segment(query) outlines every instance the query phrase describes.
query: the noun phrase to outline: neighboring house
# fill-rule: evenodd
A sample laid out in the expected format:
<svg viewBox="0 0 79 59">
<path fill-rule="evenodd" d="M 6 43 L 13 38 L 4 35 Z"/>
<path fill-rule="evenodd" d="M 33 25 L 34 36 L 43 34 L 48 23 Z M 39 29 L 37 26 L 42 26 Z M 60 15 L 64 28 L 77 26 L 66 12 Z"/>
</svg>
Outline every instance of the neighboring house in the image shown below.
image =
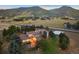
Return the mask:
<svg viewBox="0 0 79 59">
<path fill-rule="evenodd" d="M 67 28 L 67 23 L 64 23 L 64 28 Z"/>
<path fill-rule="evenodd" d="M 26 40 L 28 37 L 28 35 L 22 33 L 22 34 L 19 35 L 20 39 L 22 40 Z"/>
<path fill-rule="evenodd" d="M 67 23 L 64 23 L 64 28 L 69 29 L 73 28 L 72 27 L 72 26 L 69 22 L 65 22 Z"/>
<path fill-rule="evenodd" d="M 61 33 L 65 33 L 62 31 L 53 31 L 54 34 L 59 36 Z"/>
</svg>

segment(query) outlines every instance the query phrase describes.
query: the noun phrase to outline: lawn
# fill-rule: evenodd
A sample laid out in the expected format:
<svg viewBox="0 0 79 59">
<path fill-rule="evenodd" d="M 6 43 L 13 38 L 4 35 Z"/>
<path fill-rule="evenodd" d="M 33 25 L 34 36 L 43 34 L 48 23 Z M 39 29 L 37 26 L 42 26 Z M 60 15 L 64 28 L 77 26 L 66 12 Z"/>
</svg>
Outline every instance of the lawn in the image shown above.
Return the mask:
<svg viewBox="0 0 79 59">
<path fill-rule="evenodd" d="M 58 49 L 57 40 L 58 42 L 57 38 L 50 38 L 46 40 L 43 40 L 39 43 L 41 44 L 40 47 L 42 49 L 42 53 L 47 54 L 57 53 L 58 51 Z"/>
</svg>

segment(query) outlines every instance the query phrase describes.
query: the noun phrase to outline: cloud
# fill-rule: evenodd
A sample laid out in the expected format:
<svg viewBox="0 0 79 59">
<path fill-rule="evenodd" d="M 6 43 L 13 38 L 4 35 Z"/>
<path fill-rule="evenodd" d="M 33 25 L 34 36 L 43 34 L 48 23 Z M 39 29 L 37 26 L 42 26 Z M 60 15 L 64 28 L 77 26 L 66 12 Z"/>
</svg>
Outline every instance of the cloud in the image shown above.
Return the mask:
<svg viewBox="0 0 79 59">
<path fill-rule="evenodd" d="M 32 7 L 32 5 L 0 5 L 0 9 L 9 9 L 22 7 Z"/>
<path fill-rule="evenodd" d="M 58 5 L 42 5 L 44 6 L 40 6 L 40 7 L 48 10 L 58 8 L 62 6 Z"/>
<path fill-rule="evenodd" d="M 38 5 L 0 5 L 0 9 L 9 9 L 22 7 L 27 7 L 38 6 Z M 40 7 L 48 10 L 58 8 L 64 5 L 39 5 L 39 8 Z M 79 5 L 69 5 L 72 7 L 76 9 L 79 9 Z"/>
</svg>

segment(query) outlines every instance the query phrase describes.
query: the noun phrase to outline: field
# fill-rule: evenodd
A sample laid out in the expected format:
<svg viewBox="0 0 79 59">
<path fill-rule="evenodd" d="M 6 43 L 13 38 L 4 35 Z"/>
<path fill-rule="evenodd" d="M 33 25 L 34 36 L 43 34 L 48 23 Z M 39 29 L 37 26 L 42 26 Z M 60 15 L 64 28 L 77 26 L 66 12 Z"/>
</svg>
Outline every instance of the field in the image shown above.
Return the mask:
<svg viewBox="0 0 79 59">
<path fill-rule="evenodd" d="M 53 18 L 55 19 L 47 20 L 40 20 L 40 19 L 33 21 L 34 20 L 21 21 L 17 21 L 5 22 L 7 21 L 3 22 L 0 22 L 0 29 L 6 28 L 11 25 L 16 25 L 27 24 L 40 25 L 51 27 L 60 28 L 64 28 L 64 23 L 66 22 L 70 22 L 72 24 L 77 22 L 78 21 L 79 21 L 79 20 L 64 20 L 59 18 Z"/>
</svg>

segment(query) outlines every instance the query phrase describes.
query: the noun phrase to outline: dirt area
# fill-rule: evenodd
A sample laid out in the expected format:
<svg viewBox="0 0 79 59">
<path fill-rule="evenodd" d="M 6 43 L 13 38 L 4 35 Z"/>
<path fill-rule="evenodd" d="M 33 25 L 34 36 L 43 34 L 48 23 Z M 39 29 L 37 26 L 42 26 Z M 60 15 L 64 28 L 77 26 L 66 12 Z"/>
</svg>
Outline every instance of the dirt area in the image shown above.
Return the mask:
<svg viewBox="0 0 79 59">
<path fill-rule="evenodd" d="M 66 32 L 65 32 L 67 36 L 68 36 L 70 40 L 70 44 L 69 49 L 64 51 L 60 51 L 60 53 L 64 53 L 71 54 L 78 54 L 79 52 L 79 33 Z"/>
</svg>

